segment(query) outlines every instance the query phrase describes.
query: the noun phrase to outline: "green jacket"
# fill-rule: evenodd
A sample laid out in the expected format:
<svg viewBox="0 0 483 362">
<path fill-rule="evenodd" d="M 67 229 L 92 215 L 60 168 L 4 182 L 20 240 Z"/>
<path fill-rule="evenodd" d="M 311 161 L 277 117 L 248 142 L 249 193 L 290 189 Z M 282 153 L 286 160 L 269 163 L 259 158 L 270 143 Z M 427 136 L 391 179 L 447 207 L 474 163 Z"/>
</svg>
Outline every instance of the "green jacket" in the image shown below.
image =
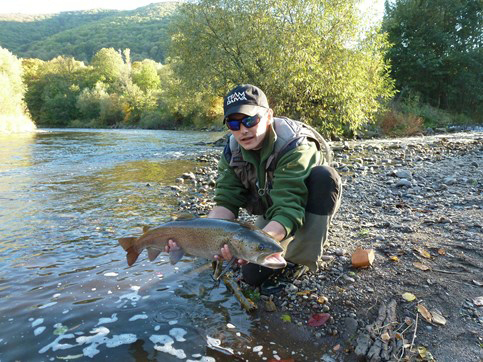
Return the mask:
<svg viewBox="0 0 483 362">
<path fill-rule="evenodd" d="M 265 207 L 264 217 L 268 220 L 277 221 L 285 227 L 287 236 L 293 234 L 303 225 L 308 192 L 305 182 L 313 167 L 322 163 L 325 158 L 316 143 L 304 137 L 291 149 L 280 156 L 273 173 L 273 182 L 269 187 L 269 197 L 262 195 L 262 200 Z M 218 176 L 215 193 L 215 201 L 217 205 L 225 207 L 233 212 L 238 217 L 239 207 L 246 207 L 254 190 L 245 187 L 230 164 L 229 142 L 223 155 L 220 159 L 218 166 Z M 259 191 L 264 189 L 266 180 L 266 165 L 267 161 L 274 151 L 277 135 L 272 124 L 261 149 L 256 151 L 247 151 L 241 148 L 242 159 L 247 162 L 247 167 L 253 168 L 257 178 Z"/>
</svg>

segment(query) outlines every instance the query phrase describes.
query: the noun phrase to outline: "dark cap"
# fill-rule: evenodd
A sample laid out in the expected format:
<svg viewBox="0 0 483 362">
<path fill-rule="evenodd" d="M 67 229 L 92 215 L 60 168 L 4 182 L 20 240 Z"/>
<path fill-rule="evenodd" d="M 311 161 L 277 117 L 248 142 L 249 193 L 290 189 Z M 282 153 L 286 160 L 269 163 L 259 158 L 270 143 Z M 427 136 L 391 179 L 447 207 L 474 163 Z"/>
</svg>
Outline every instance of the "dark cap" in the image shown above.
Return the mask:
<svg viewBox="0 0 483 362">
<path fill-rule="evenodd" d="M 230 115 L 236 113 L 241 113 L 249 116 L 253 116 L 263 110 L 269 109 L 267 98 L 262 90 L 255 86 L 247 84 L 243 84 L 236 87 L 229 92 L 224 99 L 224 116 L 225 118 Z"/>
</svg>

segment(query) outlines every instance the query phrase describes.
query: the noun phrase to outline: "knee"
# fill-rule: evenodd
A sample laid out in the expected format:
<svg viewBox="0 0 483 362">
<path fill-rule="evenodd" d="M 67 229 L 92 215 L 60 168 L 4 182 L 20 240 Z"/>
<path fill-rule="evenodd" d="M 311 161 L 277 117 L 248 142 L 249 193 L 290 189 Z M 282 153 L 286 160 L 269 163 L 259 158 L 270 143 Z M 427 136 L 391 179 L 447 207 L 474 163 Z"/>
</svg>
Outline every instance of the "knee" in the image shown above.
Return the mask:
<svg viewBox="0 0 483 362">
<path fill-rule="evenodd" d="M 309 191 L 316 189 L 323 189 L 329 191 L 336 191 L 340 189 L 341 180 L 339 175 L 335 169 L 325 165 L 313 167 L 311 172 L 306 182 Z"/>
</svg>

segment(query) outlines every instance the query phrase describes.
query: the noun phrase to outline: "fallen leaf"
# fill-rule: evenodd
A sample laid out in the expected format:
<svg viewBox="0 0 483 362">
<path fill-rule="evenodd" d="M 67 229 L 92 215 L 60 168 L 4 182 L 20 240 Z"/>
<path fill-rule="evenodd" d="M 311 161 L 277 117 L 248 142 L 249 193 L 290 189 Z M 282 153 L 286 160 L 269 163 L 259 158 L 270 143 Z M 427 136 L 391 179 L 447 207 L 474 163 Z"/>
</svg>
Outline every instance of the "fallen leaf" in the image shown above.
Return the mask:
<svg viewBox="0 0 483 362">
<path fill-rule="evenodd" d="M 425 320 L 430 323 L 432 320 L 432 316 L 430 312 L 428 310 L 423 304 L 419 304 L 417 307 L 418 312 L 422 315 Z"/>
<path fill-rule="evenodd" d="M 273 312 L 277 311 L 277 308 L 274 302 L 271 299 L 265 302 L 265 311 L 269 312 Z"/>
<path fill-rule="evenodd" d="M 446 253 L 445 249 L 441 248 L 437 250 L 438 254 L 443 256 L 447 254 Z"/>
<path fill-rule="evenodd" d="M 477 306 L 483 306 L 483 296 L 479 296 L 481 297 L 478 297 L 474 299 L 473 298 L 473 303 Z"/>
<path fill-rule="evenodd" d="M 334 352 L 335 351 L 338 351 L 340 348 L 340 344 L 337 344 L 337 345 L 333 347 Z"/>
<path fill-rule="evenodd" d="M 318 303 L 320 304 L 324 304 L 328 303 L 328 298 L 325 296 L 319 296 L 317 300 Z"/>
<path fill-rule="evenodd" d="M 282 316 L 281 314 L 281 319 L 285 322 L 291 322 L 291 316 L 287 314 L 283 314 Z"/>
<path fill-rule="evenodd" d="M 431 255 L 427 250 L 423 249 L 416 249 L 417 252 L 423 257 L 427 259 L 431 259 Z"/>
<path fill-rule="evenodd" d="M 395 338 L 399 340 L 403 340 L 404 338 L 402 334 L 397 332 L 395 334 Z"/>
<path fill-rule="evenodd" d="M 445 318 L 443 316 L 440 311 L 436 309 L 433 309 L 429 312 L 431 313 L 433 322 L 440 325 L 445 325 L 447 322 Z"/>
<path fill-rule="evenodd" d="M 311 316 L 307 323 L 309 326 L 316 327 L 323 326 L 330 318 L 330 314 L 328 313 L 318 313 L 320 314 L 315 314 Z"/>
<path fill-rule="evenodd" d="M 424 347 L 423 346 L 419 346 L 418 349 L 418 353 L 420 357 L 424 359 L 425 357 L 426 359 L 427 353 L 427 349 Z"/>
<path fill-rule="evenodd" d="M 388 258 L 392 261 L 397 262 L 399 261 L 399 258 L 396 256 L 391 256 Z"/>
<path fill-rule="evenodd" d="M 408 292 L 406 292 L 402 294 L 402 296 L 407 302 L 411 302 L 415 300 L 416 298 L 417 297 L 413 294 Z"/>
<path fill-rule="evenodd" d="M 418 262 L 413 262 L 413 266 L 421 270 L 425 271 L 430 270 L 430 267 L 422 263 Z"/>
<path fill-rule="evenodd" d="M 390 337 L 389 333 L 386 332 L 381 335 L 381 339 L 384 341 L 386 341 L 390 340 L 391 337 Z"/>
<path fill-rule="evenodd" d="M 413 323 L 413 319 L 412 319 L 409 317 L 405 317 L 405 321 L 406 325 L 411 326 Z"/>
<path fill-rule="evenodd" d="M 296 294 L 300 296 L 307 295 L 313 292 L 311 291 L 313 290 L 303 290 L 305 291 L 300 291 L 296 293 Z"/>
<path fill-rule="evenodd" d="M 375 257 L 375 254 L 373 249 L 357 249 L 352 255 L 352 266 L 356 268 L 366 268 L 372 265 L 373 262 Z"/>
</svg>

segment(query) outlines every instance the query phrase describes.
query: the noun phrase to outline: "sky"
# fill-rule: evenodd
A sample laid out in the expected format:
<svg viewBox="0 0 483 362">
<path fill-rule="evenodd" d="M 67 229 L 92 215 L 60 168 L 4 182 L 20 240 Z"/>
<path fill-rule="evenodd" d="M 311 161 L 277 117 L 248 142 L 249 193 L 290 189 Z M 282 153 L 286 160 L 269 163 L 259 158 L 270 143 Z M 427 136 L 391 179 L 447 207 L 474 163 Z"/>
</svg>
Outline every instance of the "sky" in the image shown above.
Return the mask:
<svg viewBox="0 0 483 362">
<path fill-rule="evenodd" d="M 0 14 L 11 13 L 36 14 L 56 13 L 66 11 L 85 10 L 99 8 L 106 9 L 129 10 L 144 6 L 155 2 L 159 2 L 163 0 L 86 0 L 80 1 L 58 0 L 0 0 Z M 384 4 L 384 0 L 363 0 L 365 9 L 373 7 L 375 12 L 374 17 L 382 17 Z"/>
</svg>

